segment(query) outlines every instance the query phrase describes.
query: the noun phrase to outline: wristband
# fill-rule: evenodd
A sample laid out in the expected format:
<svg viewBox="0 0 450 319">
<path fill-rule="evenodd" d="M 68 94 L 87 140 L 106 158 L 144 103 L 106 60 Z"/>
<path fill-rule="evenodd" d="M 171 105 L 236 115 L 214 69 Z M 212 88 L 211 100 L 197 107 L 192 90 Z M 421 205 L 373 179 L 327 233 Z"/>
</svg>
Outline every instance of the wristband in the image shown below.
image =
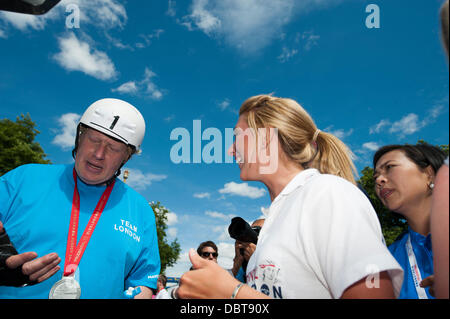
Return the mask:
<svg viewBox="0 0 450 319">
<path fill-rule="evenodd" d="M 124 291 L 124 297 L 127 299 L 132 299 L 141 292 L 141 288 L 140 287 L 136 287 L 136 288 L 131 287 L 127 289 L 129 290 Z"/>
<path fill-rule="evenodd" d="M 240 289 L 244 284 L 245 283 L 239 283 L 234 290 L 231 296 L 231 299 L 235 299 Z"/>
<path fill-rule="evenodd" d="M 176 287 L 171 291 L 171 295 L 172 299 L 179 299 L 177 293 L 178 287 Z"/>
</svg>

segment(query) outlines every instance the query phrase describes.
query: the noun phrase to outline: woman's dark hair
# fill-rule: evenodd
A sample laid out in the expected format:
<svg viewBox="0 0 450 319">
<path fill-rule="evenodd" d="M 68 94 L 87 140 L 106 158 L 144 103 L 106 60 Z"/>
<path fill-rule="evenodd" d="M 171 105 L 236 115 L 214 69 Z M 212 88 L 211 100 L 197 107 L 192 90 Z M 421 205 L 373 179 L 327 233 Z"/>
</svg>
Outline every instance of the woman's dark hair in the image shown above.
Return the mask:
<svg viewBox="0 0 450 319">
<path fill-rule="evenodd" d="M 443 163 L 446 157 L 445 153 L 437 147 L 429 144 L 423 143 L 419 144 L 413 145 L 408 144 L 402 145 L 387 145 L 382 147 L 374 154 L 373 161 L 373 168 L 375 168 L 377 163 L 382 156 L 387 153 L 395 150 L 399 150 L 403 152 L 408 158 L 416 164 L 419 168 L 424 169 L 430 165 L 435 173 L 435 175 Z"/>
<path fill-rule="evenodd" d="M 202 242 L 197 249 L 197 253 L 200 255 L 204 247 L 211 247 L 216 251 L 214 252 L 218 253 L 218 249 L 215 243 L 211 241 L 204 241 L 206 242 Z"/>
</svg>

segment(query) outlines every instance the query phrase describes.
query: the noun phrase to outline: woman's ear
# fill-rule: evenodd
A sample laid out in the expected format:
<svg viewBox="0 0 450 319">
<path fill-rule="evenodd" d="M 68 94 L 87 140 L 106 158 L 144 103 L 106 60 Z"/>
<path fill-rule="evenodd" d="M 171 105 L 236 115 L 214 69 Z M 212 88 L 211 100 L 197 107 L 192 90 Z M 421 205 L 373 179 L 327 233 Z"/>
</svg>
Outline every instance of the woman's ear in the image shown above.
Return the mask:
<svg viewBox="0 0 450 319">
<path fill-rule="evenodd" d="M 430 188 L 431 190 L 434 187 L 434 183 L 436 175 L 436 174 L 433 169 L 431 165 L 428 165 L 424 170 L 424 172 L 427 176 L 427 184 Z M 432 184 L 433 186 L 431 186 Z"/>
</svg>

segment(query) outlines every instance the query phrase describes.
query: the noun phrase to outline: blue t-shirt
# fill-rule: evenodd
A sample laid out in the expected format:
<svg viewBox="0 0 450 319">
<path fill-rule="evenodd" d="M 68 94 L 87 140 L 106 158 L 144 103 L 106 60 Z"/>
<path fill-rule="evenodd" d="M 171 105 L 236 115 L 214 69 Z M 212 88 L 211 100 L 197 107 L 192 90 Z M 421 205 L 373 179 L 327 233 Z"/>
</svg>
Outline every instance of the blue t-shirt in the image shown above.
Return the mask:
<svg viewBox="0 0 450 319">
<path fill-rule="evenodd" d="M 399 299 L 417 299 L 419 298 L 415 287 L 408 256 L 406 249 L 406 243 L 410 234 L 411 238 L 411 244 L 415 255 L 422 279 L 422 280 L 431 275 L 433 275 L 433 257 L 431 243 L 431 235 L 425 236 L 415 232 L 410 228 L 408 226 L 408 231 L 403 234 L 400 238 L 388 247 L 390 251 L 404 270 L 404 278 L 402 287 L 400 292 Z M 434 299 L 429 293 L 429 288 L 425 288 L 428 298 Z"/>
<path fill-rule="evenodd" d="M 160 269 L 160 260 L 154 213 L 146 200 L 140 195 L 121 181 L 117 179 L 113 190 L 82 257 L 76 275 L 81 287 L 81 298 L 123 298 L 123 292 L 130 287 L 141 286 L 155 288 Z M 62 278 L 63 272 L 74 188 L 73 165 L 55 165 L 29 164 L 19 167 L 0 177 L 0 218 L 12 242 L 19 253 L 33 251 L 40 257 L 55 251 L 62 260 L 60 264 L 61 268 L 55 275 L 43 282 L 33 286 L 17 288 L 0 286 L 0 298 L 47 298 L 53 284 Z M 80 211 L 77 244 L 88 222 L 106 186 L 90 186 L 78 179 L 77 184 L 80 200 Z"/>
</svg>

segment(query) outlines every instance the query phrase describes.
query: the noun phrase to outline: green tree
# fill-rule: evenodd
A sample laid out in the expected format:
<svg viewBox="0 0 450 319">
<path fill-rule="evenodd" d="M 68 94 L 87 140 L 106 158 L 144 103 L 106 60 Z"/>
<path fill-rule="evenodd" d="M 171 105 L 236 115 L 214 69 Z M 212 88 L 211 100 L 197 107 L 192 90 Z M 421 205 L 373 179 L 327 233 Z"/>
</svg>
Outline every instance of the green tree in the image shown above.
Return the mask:
<svg viewBox="0 0 450 319">
<path fill-rule="evenodd" d="M 155 213 L 158 242 L 161 264 L 161 273 L 164 273 L 167 268 L 175 264 L 178 258 L 181 251 L 180 245 L 177 239 L 168 244 L 166 231 L 168 227 L 167 224 L 167 215 L 169 212 L 167 208 L 160 204 L 160 202 L 155 203 L 151 201 L 150 205 Z"/>
<path fill-rule="evenodd" d="M 387 245 L 391 245 L 401 233 L 407 230 L 406 220 L 400 215 L 390 211 L 384 206 L 375 193 L 375 182 L 373 178 L 373 174 L 374 170 L 370 167 L 365 167 L 362 171 L 361 177 L 358 181 L 366 192 L 378 216 Z M 448 156 L 449 152 L 449 144 L 445 145 L 435 145 L 438 147 Z M 416 144 L 426 144 L 425 140 L 419 140 Z"/>
<path fill-rule="evenodd" d="M 47 164 L 51 161 L 44 158 L 48 155 L 46 155 L 38 142 L 34 141 L 36 135 L 40 133 L 35 127 L 36 125 L 31 119 L 28 113 L 25 117 L 22 113 L 21 116 L 16 118 L 15 122 L 8 119 L 0 119 L 0 176 L 13 169 L 21 165 L 29 163 L 36 163 Z"/>
</svg>

